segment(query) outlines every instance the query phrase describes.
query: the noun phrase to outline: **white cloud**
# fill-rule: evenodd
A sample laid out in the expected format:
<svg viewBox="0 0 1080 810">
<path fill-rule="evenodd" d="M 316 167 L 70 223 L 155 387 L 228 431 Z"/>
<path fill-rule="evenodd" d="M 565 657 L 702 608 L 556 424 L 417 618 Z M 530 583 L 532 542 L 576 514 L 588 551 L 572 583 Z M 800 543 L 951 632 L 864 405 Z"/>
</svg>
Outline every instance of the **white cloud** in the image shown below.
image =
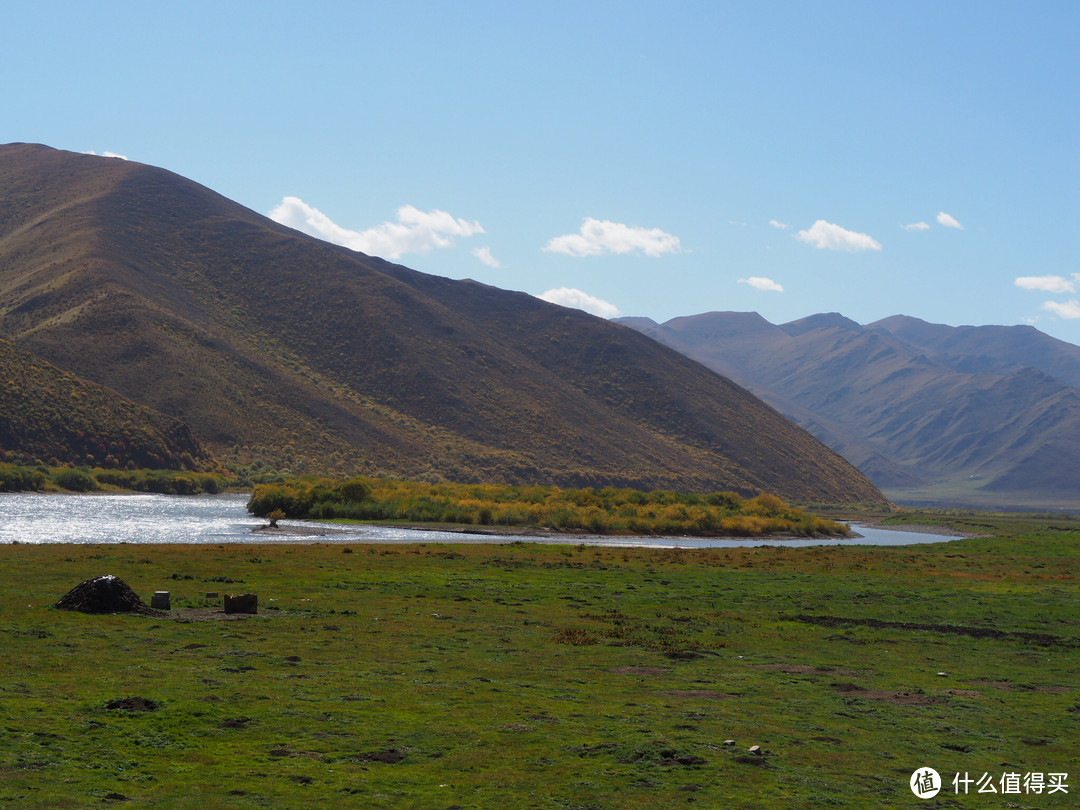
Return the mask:
<svg viewBox="0 0 1080 810">
<path fill-rule="evenodd" d="M 848 230 L 824 220 L 817 220 L 811 228 L 799 231 L 795 238 L 821 249 L 838 250 L 852 252 L 883 249 L 879 243 L 868 235 Z"/>
<path fill-rule="evenodd" d="M 114 158 L 119 159 L 127 161 L 128 157 L 124 155 L 112 152 L 105 151 L 99 155 L 103 157 Z M 93 150 L 83 153 L 90 155 L 98 156 L 97 152 Z"/>
<path fill-rule="evenodd" d="M 484 246 L 472 249 L 471 253 L 484 264 L 490 267 L 497 268 L 502 267 L 501 262 L 492 255 L 491 250 L 489 246 Z"/>
<path fill-rule="evenodd" d="M 911 231 L 923 231 L 928 230 L 932 227 L 927 223 L 923 221 L 920 221 L 915 223 L 900 225 L 904 230 Z"/>
<path fill-rule="evenodd" d="M 543 249 L 546 252 L 562 253 L 570 256 L 583 257 L 607 253 L 624 254 L 639 251 L 650 257 L 658 257 L 666 253 L 678 253 L 682 251 L 679 238 L 659 229 L 649 229 L 586 217 L 578 234 L 563 235 L 551 239 Z"/>
<path fill-rule="evenodd" d="M 747 278 L 738 279 L 738 283 L 743 283 L 761 291 L 768 291 L 783 292 L 783 286 L 767 277 L 749 277 Z"/>
<path fill-rule="evenodd" d="M 594 315 L 607 319 L 617 317 L 621 314 L 616 306 L 604 300 L 591 296 L 581 290 L 563 287 L 549 290 L 536 297 L 549 302 L 567 307 L 579 309 Z"/>
<path fill-rule="evenodd" d="M 405 253 L 426 253 L 436 248 L 453 246 L 453 237 L 466 237 L 485 232 L 480 223 L 452 217 L 449 213 L 439 210 L 423 212 L 411 205 L 405 205 L 397 210 L 397 222 L 389 222 L 361 231 L 350 230 L 334 223 L 327 215 L 296 197 L 287 197 L 268 214 L 271 219 L 315 237 L 370 255 L 396 260 Z"/>
<path fill-rule="evenodd" d="M 791 227 L 789 224 L 780 222 L 775 219 L 771 219 L 769 222 L 770 225 L 778 229 L 785 230 Z"/>
<path fill-rule="evenodd" d="M 1052 301 L 1047 301 L 1042 305 L 1043 309 L 1047 310 L 1064 319 L 1080 319 L 1080 303 L 1075 299 L 1063 303 Z"/>
<path fill-rule="evenodd" d="M 1062 276 L 1052 275 L 1025 277 L 1017 277 L 1014 282 L 1017 287 L 1029 290 L 1036 290 L 1053 293 L 1072 293 L 1076 291 L 1076 282 L 1080 282 L 1080 274 L 1074 274 L 1074 281 L 1070 281 Z"/>
<path fill-rule="evenodd" d="M 962 224 L 952 216 L 944 212 L 940 212 L 937 216 L 937 222 L 943 226 L 960 230 L 964 229 Z"/>
</svg>

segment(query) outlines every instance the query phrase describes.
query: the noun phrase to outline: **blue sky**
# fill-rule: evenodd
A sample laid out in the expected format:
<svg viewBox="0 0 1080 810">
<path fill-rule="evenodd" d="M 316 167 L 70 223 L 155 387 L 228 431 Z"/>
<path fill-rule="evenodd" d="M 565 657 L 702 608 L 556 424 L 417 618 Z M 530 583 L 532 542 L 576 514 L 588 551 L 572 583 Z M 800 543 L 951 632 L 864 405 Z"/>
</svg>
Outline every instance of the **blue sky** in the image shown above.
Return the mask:
<svg viewBox="0 0 1080 810">
<path fill-rule="evenodd" d="M 479 281 L 581 305 L 601 314 L 644 315 L 658 320 L 712 310 L 757 311 L 776 324 L 830 310 L 866 323 L 898 313 L 952 325 L 1031 323 L 1062 340 L 1080 342 L 1080 2 L 694 2 L 666 4 L 631 2 L 56 3 L 6 3 L 0 35 L 0 142 L 29 141 L 75 151 L 115 154 L 174 170 L 258 211 L 311 232 L 434 274 Z"/>
</svg>

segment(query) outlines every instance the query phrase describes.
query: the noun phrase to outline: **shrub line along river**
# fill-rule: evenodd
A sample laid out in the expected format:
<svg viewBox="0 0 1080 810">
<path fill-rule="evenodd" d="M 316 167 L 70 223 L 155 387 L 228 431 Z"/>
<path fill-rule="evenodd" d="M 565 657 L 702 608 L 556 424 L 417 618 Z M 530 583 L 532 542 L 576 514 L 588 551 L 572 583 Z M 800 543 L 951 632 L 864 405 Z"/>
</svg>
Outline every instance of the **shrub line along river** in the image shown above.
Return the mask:
<svg viewBox="0 0 1080 810">
<path fill-rule="evenodd" d="M 187 544 L 343 542 L 366 543 L 506 543 L 515 541 L 612 546 L 703 548 L 778 545 L 793 547 L 825 545 L 901 545 L 950 541 L 958 537 L 852 525 L 861 538 L 755 539 L 676 537 L 582 537 L 574 535 L 527 536 L 433 531 L 367 525 L 326 524 L 293 520 L 282 524 L 293 532 L 285 536 L 252 532 L 265 523 L 246 512 L 247 494 L 188 496 L 144 494 L 103 494 L 89 495 L 22 493 L 0 493 L 0 543 L 183 543 Z"/>
</svg>

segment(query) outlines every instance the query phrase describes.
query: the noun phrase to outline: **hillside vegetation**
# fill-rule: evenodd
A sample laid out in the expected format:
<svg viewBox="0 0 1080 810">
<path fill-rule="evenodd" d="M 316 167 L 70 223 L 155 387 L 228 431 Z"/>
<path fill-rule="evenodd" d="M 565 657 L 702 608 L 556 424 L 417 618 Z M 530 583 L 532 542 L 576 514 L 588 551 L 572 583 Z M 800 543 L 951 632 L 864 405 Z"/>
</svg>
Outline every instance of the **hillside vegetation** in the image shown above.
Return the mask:
<svg viewBox="0 0 1080 810">
<path fill-rule="evenodd" d="M 197 470 L 207 468 L 213 463 L 184 424 L 124 398 L 100 386 L 89 383 L 17 348 L 7 340 L 0 339 L 0 461 L 58 466 L 61 461 L 110 468 L 147 467 Z"/>
<path fill-rule="evenodd" d="M 0 334 L 57 365 L 187 424 L 198 441 L 224 464 L 264 464 L 295 474 L 386 474 L 412 479 L 676 489 L 682 491 L 774 492 L 783 498 L 817 502 L 884 501 L 882 494 L 845 460 L 733 382 L 631 330 L 518 293 L 424 274 L 304 236 L 168 171 L 130 162 L 64 152 L 35 145 L 0 146 Z"/>
</svg>

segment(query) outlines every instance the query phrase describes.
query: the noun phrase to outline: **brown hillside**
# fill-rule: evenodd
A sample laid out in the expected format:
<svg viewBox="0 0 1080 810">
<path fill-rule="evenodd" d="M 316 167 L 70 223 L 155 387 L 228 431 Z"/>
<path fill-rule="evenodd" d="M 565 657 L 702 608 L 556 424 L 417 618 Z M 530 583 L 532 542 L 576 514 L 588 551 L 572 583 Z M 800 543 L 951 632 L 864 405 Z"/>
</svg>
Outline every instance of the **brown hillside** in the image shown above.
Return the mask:
<svg viewBox="0 0 1080 810">
<path fill-rule="evenodd" d="M 105 388 L 84 381 L 0 339 L 0 459 L 28 464 L 74 463 L 108 467 L 197 468 L 211 468 L 213 464 L 182 422 L 162 415 L 128 400 Z"/>
<path fill-rule="evenodd" d="M 226 453 L 236 444 L 298 471 L 387 472 L 405 476 L 438 475 L 460 480 L 615 484 L 702 490 L 772 491 L 789 498 L 836 501 L 882 500 L 879 492 L 845 461 L 734 383 L 629 329 L 522 294 L 420 273 L 304 236 L 165 170 L 119 160 L 67 153 L 35 145 L 0 146 L 0 332 L 50 361 L 187 423 L 211 450 Z"/>
</svg>

